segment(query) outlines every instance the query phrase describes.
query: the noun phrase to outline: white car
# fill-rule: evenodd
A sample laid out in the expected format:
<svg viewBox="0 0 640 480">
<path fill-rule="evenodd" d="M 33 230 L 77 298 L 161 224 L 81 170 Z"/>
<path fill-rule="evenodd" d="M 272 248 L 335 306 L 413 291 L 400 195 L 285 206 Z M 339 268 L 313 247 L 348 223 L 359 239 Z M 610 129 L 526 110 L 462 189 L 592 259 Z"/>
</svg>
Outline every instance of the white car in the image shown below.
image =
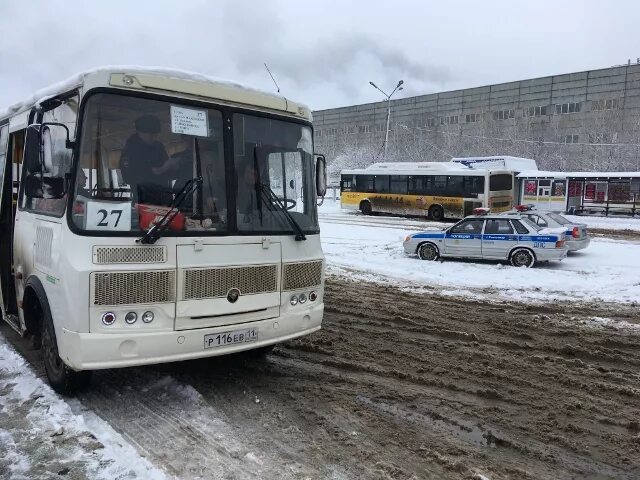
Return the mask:
<svg viewBox="0 0 640 480">
<path fill-rule="evenodd" d="M 537 225 L 544 228 L 565 228 L 566 243 L 569 251 L 572 252 L 583 249 L 589 246 L 590 242 L 586 224 L 580 224 L 572 222 L 560 214 L 555 212 L 551 212 L 534 210 L 531 205 L 517 205 L 515 209 L 504 213 L 503 215 L 514 215 L 523 216 L 527 218 Z"/>
<path fill-rule="evenodd" d="M 426 231 L 406 236 L 403 246 L 406 254 L 415 255 L 424 260 L 435 260 L 439 258 L 451 257 L 477 259 L 487 259 L 508 261 L 514 266 L 532 267 L 538 262 L 554 260 L 561 260 L 566 257 L 568 251 L 565 242 L 565 228 L 546 229 L 536 225 L 523 216 L 512 216 L 479 214 L 467 217 L 450 227 L 440 231 Z"/>
</svg>

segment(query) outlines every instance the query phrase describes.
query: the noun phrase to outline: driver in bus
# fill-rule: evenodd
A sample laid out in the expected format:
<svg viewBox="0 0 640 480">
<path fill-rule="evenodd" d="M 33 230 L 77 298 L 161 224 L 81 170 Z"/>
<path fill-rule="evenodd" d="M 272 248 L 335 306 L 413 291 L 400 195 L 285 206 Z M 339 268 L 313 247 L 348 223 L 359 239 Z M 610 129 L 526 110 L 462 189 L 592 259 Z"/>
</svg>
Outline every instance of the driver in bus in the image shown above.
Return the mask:
<svg viewBox="0 0 640 480">
<path fill-rule="evenodd" d="M 160 119 L 152 115 L 143 115 L 135 120 L 136 133 L 129 137 L 121 153 L 120 164 L 123 179 L 131 188 L 133 203 L 150 203 L 164 205 L 171 201 L 171 193 L 166 175 L 154 173 L 154 170 L 164 165 L 168 158 L 165 146 L 156 139 L 161 129 Z"/>
<path fill-rule="evenodd" d="M 252 163 L 244 163 L 243 173 L 238 182 L 237 193 L 237 207 L 240 213 L 244 215 L 244 222 L 251 222 L 251 215 L 255 214 L 258 210 L 258 199 L 260 194 L 259 187 L 259 174 L 255 167 Z"/>
</svg>

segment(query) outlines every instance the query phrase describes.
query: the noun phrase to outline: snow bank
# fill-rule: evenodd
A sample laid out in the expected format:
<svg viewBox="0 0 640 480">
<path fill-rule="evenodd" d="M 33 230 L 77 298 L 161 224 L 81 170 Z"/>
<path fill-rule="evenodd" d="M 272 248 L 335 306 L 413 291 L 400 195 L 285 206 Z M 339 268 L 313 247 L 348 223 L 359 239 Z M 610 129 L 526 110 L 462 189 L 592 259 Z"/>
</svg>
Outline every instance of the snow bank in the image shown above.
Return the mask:
<svg viewBox="0 0 640 480">
<path fill-rule="evenodd" d="M 0 334 L 0 420 L 0 473 L 3 471 L 3 462 L 7 461 L 12 478 L 39 478 L 39 473 L 56 471 L 63 467 L 73 471 L 84 470 L 82 477 L 101 479 L 128 478 L 163 479 L 167 478 L 165 474 L 139 455 L 134 448 L 107 424 L 92 412 L 84 411 L 81 415 L 73 413 L 70 406 L 41 380 L 35 376 L 22 357 L 13 350 Z M 33 465 L 30 459 L 38 459 Z"/>
<path fill-rule="evenodd" d="M 562 215 L 572 222 L 585 224 L 590 228 L 594 228 L 616 230 L 627 230 L 640 231 L 640 218 L 622 217 L 616 217 L 586 216 L 566 215 Z"/>
</svg>

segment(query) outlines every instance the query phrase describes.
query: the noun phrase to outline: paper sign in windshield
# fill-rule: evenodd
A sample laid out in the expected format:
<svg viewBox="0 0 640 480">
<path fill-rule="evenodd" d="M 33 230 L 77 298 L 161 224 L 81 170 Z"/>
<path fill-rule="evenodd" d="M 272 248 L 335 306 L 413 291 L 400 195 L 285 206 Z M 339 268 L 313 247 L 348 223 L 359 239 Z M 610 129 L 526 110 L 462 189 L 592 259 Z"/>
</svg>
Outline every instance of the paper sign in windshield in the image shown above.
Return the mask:
<svg viewBox="0 0 640 480">
<path fill-rule="evenodd" d="M 200 110 L 171 105 L 170 109 L 171 117 L 171 129 L 172 133 L 189 135 L 207 137 L 208 135 L 208 116 L 206 110 Z"/>
</svg>

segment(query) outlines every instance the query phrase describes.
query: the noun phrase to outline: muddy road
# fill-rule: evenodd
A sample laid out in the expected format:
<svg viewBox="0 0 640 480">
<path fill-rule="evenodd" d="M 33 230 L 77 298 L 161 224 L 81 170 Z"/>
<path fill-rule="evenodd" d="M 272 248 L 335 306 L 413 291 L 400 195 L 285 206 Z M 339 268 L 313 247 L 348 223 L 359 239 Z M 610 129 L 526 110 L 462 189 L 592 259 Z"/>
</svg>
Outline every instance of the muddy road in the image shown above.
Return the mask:
<svg viewBox="0 0 640 480">
<path fill-rule="evenodd" d="M 434 295 L 415 295 L 390 287 L 332 278 L 327 280 L 326 317 L 321 332 L 280 346 L 263 360 L 243 355 L 150 367 L 95 372 L 91 389 L 70 402 L 79 413 L 89 408 L 113 426 L 146 457 L 179 478 L 266 478 L 467 479 L 487 477 L 491 479 L 640 478 L 640 320 L 637 307 L 556 303 L 548 306 L 468 301 Z M 42 375 L 39 354 L 31 351 L 3 327 L 2 331 Z"/>
</svg>

